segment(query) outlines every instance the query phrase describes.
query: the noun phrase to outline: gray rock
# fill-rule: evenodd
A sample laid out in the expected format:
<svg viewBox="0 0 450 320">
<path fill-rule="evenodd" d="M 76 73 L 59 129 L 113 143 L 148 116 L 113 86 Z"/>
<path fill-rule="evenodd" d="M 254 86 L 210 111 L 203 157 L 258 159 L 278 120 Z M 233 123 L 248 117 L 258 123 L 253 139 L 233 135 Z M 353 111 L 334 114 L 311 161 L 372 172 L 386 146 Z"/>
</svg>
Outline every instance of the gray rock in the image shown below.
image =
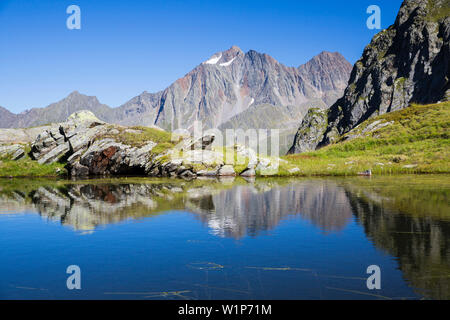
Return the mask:
<svg viewBox="0 0 450 320">
<path fill-rule="evenodd" d="M 25 144 L 32 143 L 40 133 L 47 129 L 50 129 L 50 126 L 41 126 L 43 127 L 38 127 L 22 129 L 0 129 L 0 144 Z M 1 115 L 0 118 L 1 120 Z"/>
<path fill-rule="evenodd" d="M 255 169 L 253 168 L 247 168 L 247 169 L 243 171 L 240 175 L 240 176 L 245 177 L 255 177 L 256 175 Z"/>
<path fill-rule="evenodd" d="M 318 144 L 321 140 L 321 138 L 327 128 L 328 123 L 327 120 L 327 111 L 314 108 L 309 110 L 295 136 L 293 145 L 287 154 L 294 154 L 306 152 L 314 149 Z"/>
<path fill-rule="evenodd" d="M 217 176 L 218 172 L 218 170 L 201 170 L 197 172 L 197 175 L 200 176 L 206 176 L 204 177 L 211 176 Z"/>
<path fill-rule="evenodd" d="M 183 146 L 182 150 L 204 150 L 210 147 L 212 147 L 211 146 L 215 139 L 215 135 L 210 134 L 208 135 L 203 136 L 205 137 L 200 138 L 195 141 L 192 141 L 192 139 L 187 139 Z"/>
<path fill-rule="evenodd" d="M 364 129 L 360 130 L 360 125 L 356 127 L 343 137 L 342 141 L 350 141 L 355 139 L 358 138 L 366 136 L 380 129 L 388 126 L 393 124 L 394 122 L 393 121 L 389 122 L 383 122 L 380 120 L 376 120 L 371 123 L 364 128 Z"/>
<path fill-rule="evenodd" d="M 236 174 L 235 170 L 234 170 L 233 166 L 229 165 L 223 165 L 219 170 L 217 175 L 220 176 L 235 176 Z"/>
<path fill-rule="evenodd" d="M 71 168 L 70 174 L 75 177 L 80 176 L 88 176 L 89 174 L 89 168 L 80 164 L 77 161 Z"/>
<path fill-rule="evenodd" d="M 63 157 L 70 151 L 69 147 L 67 143 L 63 143 L 65 144 L 61 144 L 50 150 L 46 153 L 42 155 L 43 156 L 38 159 L 39 164 L 47 164 L 56 162 Z"/>
<path fill-rule="evenodd" d="M 289 169 L 288 172 L 292 174 L 299 173 L 301 170 L 298 168 L 291 168 L 293 169 Z"/>
<path fill-rule="evenodd" d="M 23 145 L 17 144 L 13 144 L 15 145 L 0 146 L 0 158 L 9 158 L 12 160 L 17 160 L 21 159 L 26 156 L 25 155 L 25 150 Z"/>
<path fill-rule="evenodd" d="M 223 154 L 221 153 L 209 150 L 189 150 L 184 152 L 183 153 L 183 160 L 186 162 L 196 164 L 202 164 L 208 167 L 210 167 L 216 165 L 221 165 L 224 163 L 223 160 Z"/>
<path fill-rule="evenodd" d="M 192 179 L 197 177 L 197 175 L 190 170 L 186 170 L 182 172 L 179 176 L 182 178 L 188 179 Z"/>
<path fill-rule="evenodd" d="M 248 159 L 247 169 L 248 168 L 253 169 L 257 166 L 258 162 L 258 157 L 255 151 L 242 145 L 238 145 L 233 146 L 237 154 L 242 157 Z"/>
</svg>

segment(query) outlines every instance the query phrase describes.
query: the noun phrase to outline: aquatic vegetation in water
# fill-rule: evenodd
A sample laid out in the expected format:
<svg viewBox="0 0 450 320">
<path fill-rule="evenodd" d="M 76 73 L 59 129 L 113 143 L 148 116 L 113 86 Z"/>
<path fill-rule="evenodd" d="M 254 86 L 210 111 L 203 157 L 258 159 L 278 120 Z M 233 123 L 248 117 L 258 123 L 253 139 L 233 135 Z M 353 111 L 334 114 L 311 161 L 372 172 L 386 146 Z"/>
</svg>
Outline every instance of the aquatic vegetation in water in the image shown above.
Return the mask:
<svg viewBox="0 0 450 320">
<path fill-rule="evenodd" d="M 221 265 L 216 263 L 210 262 L 195 262 L 193 263 L 189 263 L 187 266 L 190 268 L 200 270 L 220 270 L 224 268 L 225 267 Z"/>
</svg>

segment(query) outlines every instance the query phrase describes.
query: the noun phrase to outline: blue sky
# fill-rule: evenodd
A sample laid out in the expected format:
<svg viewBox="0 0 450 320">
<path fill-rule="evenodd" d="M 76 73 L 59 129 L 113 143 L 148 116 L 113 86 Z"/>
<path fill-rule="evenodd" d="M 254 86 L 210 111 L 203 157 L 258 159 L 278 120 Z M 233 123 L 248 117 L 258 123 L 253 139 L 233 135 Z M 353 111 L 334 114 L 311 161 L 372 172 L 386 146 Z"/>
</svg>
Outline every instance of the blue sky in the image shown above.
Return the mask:
<svg viewBox="0 0 450 320">
<path fill-rule="evenodd" d="M 299 66 L 323 50 L 340 52 L 352 63 L 359 59 L 364 47 L 378 31 L 366 28 L 367 6 L 374 4 L 381 8 L 383 29 L 393 24 L 402 0 L 294 1 L 281 0 L 179 1 L 156 1 L 54 0 L 0 0 L 0 105 L 14 112 L 20 112 L 33 107 L 44 107 L 63 98 L 75 90 L 88 95 L 96 95 L 102 103 L 116 107 L 144 91 L 154 92 L 162 90 L 216 52 L 225 50 L 236 44 L 245 52 L 251 49 L 269 54 L 283 64 L 290 66 Z M 66 28 L 67 8 L 71 3 L 81 7 L 81 30 L 70 30 Z"/>
</svg>

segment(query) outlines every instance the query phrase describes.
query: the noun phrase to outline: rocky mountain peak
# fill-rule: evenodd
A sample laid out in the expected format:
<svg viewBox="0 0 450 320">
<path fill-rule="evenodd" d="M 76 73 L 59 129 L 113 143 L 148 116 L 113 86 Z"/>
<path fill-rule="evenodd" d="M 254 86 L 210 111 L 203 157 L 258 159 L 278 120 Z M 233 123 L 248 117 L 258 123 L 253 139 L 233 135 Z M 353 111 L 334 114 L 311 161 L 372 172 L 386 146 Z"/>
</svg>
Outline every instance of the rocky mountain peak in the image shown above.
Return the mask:
<svg viewBox="0 0 450 320">
<path fill-rule="evenodd" d="M 305 64 L 298 68 L 317 68 L 329 70 L 338 70 L 339 68 L 344 69 L 350 73 L 353 67 L 339 52 L 334 52 L 322 51 L 321 53 L 315 56 Z"/>
<path fill-rule="evenodd" d="M 450 98 L 450 69 L 449 65 L 450 59 L 450 0 L 405 0 L 393 25 L 374 36 L 370 44 L 365 48 L 362 56 L 353 67 L 348 85 L 342 98 L 332 105 L 325 120 L 325 130 L 316 131 L 321 137 L 309 137 L 308 141 L 318 141 L 317 145 L 310 147 L 314 149 L 332 143 L 339 136 L 351 130 L 362 122 L 374 116 L 406 108 L 412 103 L 426 104 L 438 102 Z M 302 141 L 294 141 L 294 152 L 306 149 L 301 147 Z M 305 122 L 301 124 L 299 131 L 304 132 L 309 123 Z"/>
<path fill-rule="evenodd" d="M 224 54 L 230 54 L 234 56 L 238 55 L 243 54 L 243 52 L 238 46 L 234 45 L 232 47 L 224 52 Z"/>
<path fill-rule="evenodd" d="M 223 67 L 229 66 L 239 57 L 243 57 L 244 55 L 243 51 L 238 47 L 237 46 L 233 46 L 229 49 L 221 52 L 218 52 L 211 56 L 208 60 L 203 62 L 202 65 L 210 66 Z"/>
<path fill-rule="evenodd" d="M 352 66 L 339 52 L 330 52 L 324 51 L 314 57 L 306 63 L 298 68 L 299 72 L 305 77 L 311 78 L 315 86 L 321 90 L 334 90 L 338 89 L 343 90 L 347 85 L 348 78 L 346 75 L 351 74 Z"/>
<path fill-rule="evenodd" d="M 60 102 L 67 101 L 72 101 L 76 103 L 82 103 L 85 101 L 91 101 L 99 104 L 98 99 L 96 96 L 90 96 L 83 94 L 82 94 L 78 91 L 73 91 L 65 98 L 61 100 L 60 101 Z"/>
<path fill-rule="evenodd" d="M 72 92 L 67 96 L 70 97 L 78 97 L 83 95 L 78 91 L 76 90 Z"/>
<path fill-rule="evenodd" d="M 10 127 L 25 127 L 64 120 L 72 113 L 82 110 L 90 110 L 102 121 L 124 125 L 138 125 L 151 126 L 156 125 L 166 130 L 175 130 L 179 128 L 190 128 L 194 121 L 201 121 L 205 129 L 224 127 L 241 127 L 241 121 L 255 128 L 277 129 L 281 128 L 290 130 L 286 135 L 287 144 L 291 143 L 297 128 L 297 124 L 311 107 L 326 109 L 341 95 L 350 75 L 349 63 L 339 54 L 325 52 L 314 58 L 303 68 L 288 67 L 280 63 L 269 55 L 252 50 L 245 53 L 237 46 L 232 46 L 226 50 L 217 52 L 167 88 L 157 93 L 144 92 L 117 108 L 110 108 L 100 103 L 96 97 L 84 95 L 76 90 L 63 99 L 42 109 L 33 109 L 4 125 Z M 230 122 L 231 118 L 242 115 L 238 120 Z"/>
</svg>

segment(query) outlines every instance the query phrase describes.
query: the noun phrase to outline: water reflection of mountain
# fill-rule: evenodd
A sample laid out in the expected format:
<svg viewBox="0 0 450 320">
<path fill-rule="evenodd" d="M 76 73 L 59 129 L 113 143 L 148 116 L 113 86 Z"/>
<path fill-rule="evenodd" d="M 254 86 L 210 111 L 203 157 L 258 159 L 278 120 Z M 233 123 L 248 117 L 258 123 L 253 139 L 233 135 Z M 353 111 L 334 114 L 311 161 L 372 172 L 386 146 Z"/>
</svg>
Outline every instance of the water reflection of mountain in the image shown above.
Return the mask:
<svg viewBox="0 0 450 320">
<path fill-rule="evenodd" d="M 351 209 L 343 188 L 330 181 L 308 181 L 292 183 L 257 182 L 247 183 L 243 180 L 238 184 L 224 184 L 216 180 L 210 180 L 192 185 L 175 181 L 164 183 L 122 183 L 106 184 L 102 183 L 82 184 L 66 184 L 62 186 L 39 186 L 25 193 L 17 190 L 9 192 L 7 197 L 4 192 L 0 199 L 0 211 L 37 211 L 40 215 L 73 227 L 77 230 L 93 230 L 96 226 L 119 222 L 125 219 L 146 217 L 170 210 L 186 210 L 191 212 L 218 236 L 240 238 L 247 235 L 256 236 L 261 232 L 273 229 L 287 216 L 299 214 L 325 232 L 339 231 L 345 227 L 351 218 Z"/>
<path fill-rule="evenodd" d="M 423 296 L 435 299 L 450 299 L 450 209 L 446 197 L 440 199 L 439 194 L 443 191 L 430 192 L 426 190 L 406 188 L 398 191 L 406 197 L 393 197 L 395 193 L 389 197 L 381 192 L 377 193 L 358 188 L 354 186 L 348 186 L 348 196 L 358 223 L 362 225 L 368 238 L 372 240 L 376 247 L 383 250 L 396 258 L 405 279 Z M 430 202 L 444 200 L 436 204 L 437 210 L 424 212 L 423 208 L 430 208 Z M 442 217 L 440 210 L 447 206 L 446 217 Z M 410 203 L 409 210 L 405 210 L 405 203 Z"/>
<path fill-rule="evenodd" d="M 341 231 L 349 222 L 352 215 L 351 208 L 343 188 L 338 186 L 334 182 L 317 180 L 313 181 L 296 182 L 283 186 L 275 184 L 260 184 L 240 186 L 215 194 L 209 194 L 189 199 L 186 204 L 190 210 L 197 213 L 200 220 L 211 229 L 213 234 L 226 237 L 240 238 L 246 235 L 256 236 L 262 232 L 275 228 L 281 220 L 290 215 L 299 215 L 325 232 Z"/>
<path fill-rule="evenodd" d="M 122 179 L 113 182 L 97 181 L 78 183 L 21 183 L 0 181 L 0 213 L 22 212 L 26 211 L 39 212 L 41 216 L 58 221 L 77 230 L 91 230 L 100 225 L 115 223 L 128 219 L 147 217 L 173 210 L 189 211 L 217 236 L 239 238 L 247 236 L 257 236 L 266 231 L 274 229 L 282 220 L 294 216 L 300 217 L 326 233 L 343 230 L 353 217 L 376 247 L 395 257 L 406 281 L 425 297 L 450 300 L 450 205 L 448 201 L 450 190 L 445 178 L 435 181 L 419 178 L 409 179 L 396 177 L 374 179 L 339 179 L 287 180 L 283 179 L 259 180 L 247 182 L 241 179 L 225 183 L 216 180 L 185 182 L 176 180 L 164 181 L 126 181 Z"/>
</svg>

